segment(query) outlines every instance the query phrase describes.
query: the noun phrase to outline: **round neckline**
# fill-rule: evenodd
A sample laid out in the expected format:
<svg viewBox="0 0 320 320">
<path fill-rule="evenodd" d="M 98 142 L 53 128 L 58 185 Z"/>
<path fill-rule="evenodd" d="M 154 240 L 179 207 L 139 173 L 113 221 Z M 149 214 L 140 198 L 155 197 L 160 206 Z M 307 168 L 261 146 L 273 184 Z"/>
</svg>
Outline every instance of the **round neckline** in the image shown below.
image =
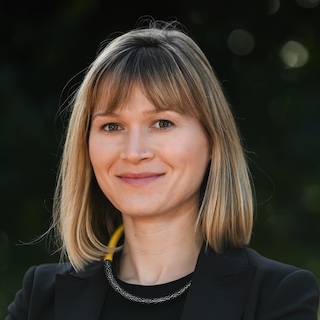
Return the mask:
<svg viewBox="0 0 320 320">
<path fill-rule="evenodd" d="M 120 284 L 125 286 L 135 288 L 133 287 L 140 288 L 163 288 L 167 286 L 173 286 L 178 285 L 176 286 L 186 283 L 190 281 L 192 277 L 194 272 L 191 273 L 186 275 L 182 277 L 175 280 L 164 283 L 158 284 L 149 285 L 135 284 L 129 283 L 122 280 L 115 276 L 116 279 Z"/>
</svg>

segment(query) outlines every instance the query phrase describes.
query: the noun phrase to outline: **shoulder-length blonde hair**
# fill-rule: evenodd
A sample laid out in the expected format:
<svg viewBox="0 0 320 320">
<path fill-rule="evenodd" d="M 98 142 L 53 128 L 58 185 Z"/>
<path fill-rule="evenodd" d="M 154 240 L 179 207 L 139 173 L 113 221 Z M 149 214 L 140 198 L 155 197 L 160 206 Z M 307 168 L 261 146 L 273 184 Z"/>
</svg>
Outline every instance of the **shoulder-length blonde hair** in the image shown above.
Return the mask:
<svg viewBox="0 0 320 320">
<path fill-rule="evenodd" d="M 116 108 L 129 98 L 133 85 L 138 84 L 150 101 L 158 108 L 170 109 L 197 117 L 207 132 L 212 151 L 212 159 L 202 185 L 198 222 L 196 228 L 200 228 L 204 240 L 217 252 L 222 252 L 227 246 L 238 247 L 248 244 L 251 236 L 253 217 L 253 199 L 249 172 L 234 118 L 218 81 L 205 55 L 194 41 L 187 35 L 173 26 L 155 24 L 146 28 L 136 29 L 117 37 L 102 49 L 95 60 L 88 69 L 84 79 L 74 97 L 58 179 L 54 205 L 54 226 L 61 241 L 61 249 L 76 269 L 80 269 L 90 262 L 101 259 L 108 249 L 106 244 L 110 235 L 121 221 L 121 215 L 103 194 L 98 185 L 91 166 L 88 150 L 88 138 L 92 113 L 99 99 L 103 98 L 107 109 L 111 110 Z"/>
</svg>

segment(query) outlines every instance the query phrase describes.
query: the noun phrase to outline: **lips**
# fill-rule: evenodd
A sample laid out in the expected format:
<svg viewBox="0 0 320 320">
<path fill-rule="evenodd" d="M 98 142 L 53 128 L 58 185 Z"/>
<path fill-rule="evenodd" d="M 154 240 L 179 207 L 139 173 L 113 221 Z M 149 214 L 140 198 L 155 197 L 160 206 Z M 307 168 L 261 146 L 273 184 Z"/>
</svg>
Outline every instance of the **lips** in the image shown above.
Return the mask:
<svg viewBox="0 0 320 320">
<path fill-rule="evenodd" d="M 151 183 L 155 181 L 164 176 L 164 174 L 162 173 L 146 172 L 142 172 L 144 173 L 123 173 L 117 176 L 121 181 L 127 184 L 134 186 L 143 186 Z"/>
</svg>

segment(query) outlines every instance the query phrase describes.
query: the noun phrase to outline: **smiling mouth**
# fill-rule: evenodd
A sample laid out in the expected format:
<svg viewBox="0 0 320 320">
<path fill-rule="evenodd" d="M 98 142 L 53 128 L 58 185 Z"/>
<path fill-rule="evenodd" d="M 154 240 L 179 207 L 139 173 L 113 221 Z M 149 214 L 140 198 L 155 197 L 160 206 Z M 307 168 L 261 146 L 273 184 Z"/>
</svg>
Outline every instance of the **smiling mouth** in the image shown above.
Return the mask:
<svg viewBox="0 0 320 320">
<path fill-rule="evenodd" d="M 126 174 L 122 174 L 118 176 L 119 179 L 125 183 L 134 186 L 143 186 L 151 183 L 155 181 L 164 176 L 164 174 L 152 173 L 143 173 L 135 174 L 130 173 Z"/>
</svg>

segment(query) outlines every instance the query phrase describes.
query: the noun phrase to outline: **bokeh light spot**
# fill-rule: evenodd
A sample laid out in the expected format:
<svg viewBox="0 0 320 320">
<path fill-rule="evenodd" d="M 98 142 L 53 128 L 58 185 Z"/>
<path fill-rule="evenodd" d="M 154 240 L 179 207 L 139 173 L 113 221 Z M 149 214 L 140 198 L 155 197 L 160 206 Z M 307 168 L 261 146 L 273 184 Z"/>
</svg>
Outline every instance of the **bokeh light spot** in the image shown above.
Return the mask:
<svg viewBox="0 0 320 320">
<path fill-rule="evenodd" d="M 279 10 L 280 6 L 280 0 L 268 0 L 266 9 L 266 13 L 270 15 L 274 14 Z"/>
<path fill-rule="evenodd" d="M 242 56 L 250 54 L 253 50 L 255 46 L 255 40 L 252 34 L 245 30 L 239 29 L 232 31 L 228 38 L 227 44 L 231 52 L 235 53 L 234 54 Z"/>
<path fill-rule="evenodd" d="M 320 0 L 296 0 L 296 3 L 302 7 L 305 8 L 313 8 L 319 5 L 320 1 Z"/>
<path fill-rule="evenodd" d="M 290 68 L 296 68 L 304 66 L 308 61 L 309 57 L 309 55 L 308 50 L 300 43 L 292 40 L 285 43 L 280 52 L 281 57 L 286 66 Z"/>
</svg>

